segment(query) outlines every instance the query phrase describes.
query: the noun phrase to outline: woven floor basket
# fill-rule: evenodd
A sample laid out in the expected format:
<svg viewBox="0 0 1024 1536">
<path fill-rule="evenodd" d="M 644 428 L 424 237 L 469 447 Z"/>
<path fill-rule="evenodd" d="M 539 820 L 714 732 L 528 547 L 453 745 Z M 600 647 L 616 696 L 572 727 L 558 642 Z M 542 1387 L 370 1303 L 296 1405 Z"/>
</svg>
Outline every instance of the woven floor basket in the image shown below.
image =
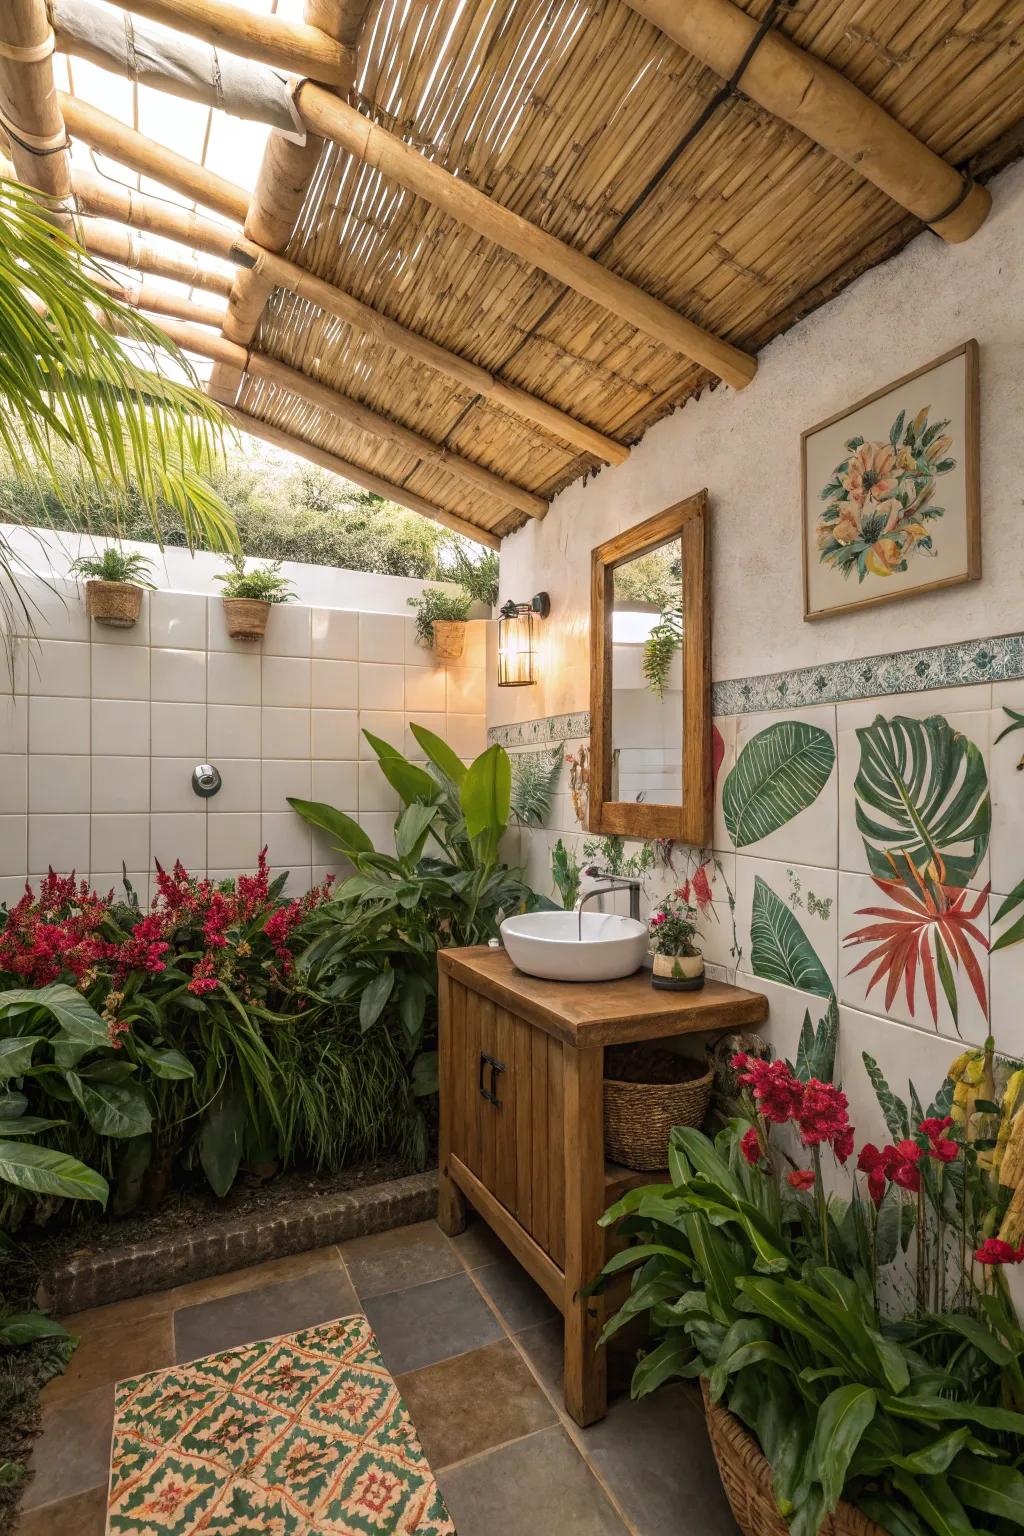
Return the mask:
<svg viewBox="0 0 1024 1536">
<path fill-rule="evenodd" d="M 669 1133 L 676 1126 L 699 1126 L 707 1114 L 713 1083 L 713 1070 L 709 1069 L 703 1076 L 678 1083 L 642 1083 L 604 1078 L 604 1125 L 606 1157 L 614 1162 L 638 1171 L 658 1171 L 666 1168 Z"/>
<path fill-rule="evenodd" d="M 433 627 L 434 652 L 439 659 L 447 661 L 457 661 L 462 657 L 464 649 L 466 626 L 464 622 L 434 620 Z"/>
<path fill-rule="evenodd" d="M 773 1496 L 770 1465 L 753 1438 L 739 1420 L 721 1406 L 710 1403 L 706 1382 L 702 1380 L 706 1422 L 720 1478 L 735 1520 L 744 1536 L 788 1536 L 789 1527 L 776 1508 Z M 841 1502 L 821 1527 L 819 1536 L 885 1536 L 885 1531 L 852 1506 Z"/>
<path fill-rule="evenodd" d="M 86 582 L 86 605 L 89 616 L 98 624 L 110 627 L 132 627 L 140 617 L 143 589 L 135 584 L 94 579 Z"/>
<path fill-rule="evenodd" d="M 263 638 L 266 631 L 271 605 L 263 600 L 224 597 L 223 604 L 228 634 L 232 639 L 255 641 Z"/>
</svg>

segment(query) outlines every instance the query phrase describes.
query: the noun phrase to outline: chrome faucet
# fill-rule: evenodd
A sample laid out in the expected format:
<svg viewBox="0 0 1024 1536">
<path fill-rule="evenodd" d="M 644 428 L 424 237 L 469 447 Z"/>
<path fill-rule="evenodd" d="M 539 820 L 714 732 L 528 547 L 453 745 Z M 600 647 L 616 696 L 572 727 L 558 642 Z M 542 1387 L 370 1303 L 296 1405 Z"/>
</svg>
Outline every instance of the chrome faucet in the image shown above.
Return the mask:
<svg viewBox="0 0 1024 1536">
<path fill-rule="evenodd" d="M 595 897 L 618 890 L 624 889 L 629 891 L 629 914 L 632 919 L 640 921 L 640 896 L 642 887 L 640 879 L 615 875 L 609 872 L 601 871 L 595 867 L 589 867 L 582 872 L 589 877 L 604 881 L 602 885 L 591 890 L 581 897 L 576 904 L 576 911 L 578 915 L 578 926 L 580 941 L 582 937 L 582 913 L 585 903 Z"/>
</svg>

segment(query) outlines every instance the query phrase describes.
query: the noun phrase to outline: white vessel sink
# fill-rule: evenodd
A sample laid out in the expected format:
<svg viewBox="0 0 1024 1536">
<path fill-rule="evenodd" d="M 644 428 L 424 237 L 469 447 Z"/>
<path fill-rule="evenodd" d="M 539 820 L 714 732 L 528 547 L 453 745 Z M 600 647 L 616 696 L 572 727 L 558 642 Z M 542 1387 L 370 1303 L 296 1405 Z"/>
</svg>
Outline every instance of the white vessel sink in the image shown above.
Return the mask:
<svg viewBox="0 0 1024 1536">
<path fill-rule="evenodd" d="M 645 925 L 634 919 L 617 915 L 592 912 L 547 911 L 519 915 L 506 919 L 500 926 L 501 938 L 510 957 L 519 970 L 537 977 L 565 981 L 604 981 L 628 975 L 640 968 L 648 949 L 648 933 Z"/>
</svg>

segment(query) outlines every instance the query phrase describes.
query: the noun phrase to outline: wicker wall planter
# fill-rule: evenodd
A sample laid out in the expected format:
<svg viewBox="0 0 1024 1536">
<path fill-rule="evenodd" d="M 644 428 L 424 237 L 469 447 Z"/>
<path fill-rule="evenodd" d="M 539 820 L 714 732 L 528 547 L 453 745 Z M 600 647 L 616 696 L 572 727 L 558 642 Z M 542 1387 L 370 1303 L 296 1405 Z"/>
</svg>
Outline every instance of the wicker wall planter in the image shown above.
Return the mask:
<svg viewBox="0 0 1024 1536">
<path fill-rule="evenodd" d="M 255 599 L 226 597 L 222 599 L 229 636 L 233 639 L 247 641 L 260 641 L 265 635 L 269 616 L 272 605 L 265 601 Z"/>
<path fill-rule="evenodd" d="M 130 583 L 91 579 L 85 583 L 87 613 L 96 623 L 108 627 L 125 628 L 132 627 L 140 616 L 143 593 L 141 586 Z"/>
<path fill-rule="evenodd" d="M 771 1467 L 756 1442 L 740 1421 L 720 1405 L 711 1404 L 706 1381 L 701 1381 L 708 1430 L 720 1478 L 735 1520 L 744 1536 L 788 1536 L 789 1527 L 777 1510 L 772 1491 Z M 885 1536 L 884 1530 L 851 1505 L 841 1502 L 823 1524 L 819 1536 Z"/>
<path fill-rule="evenodd" d="M 466 626 L 466 622 L 434 620 L 433 624 L 434 650 L 438 658 L 445 661 L 456 661 L 461 659 L 464 650 Z"/>
<path fill-rule="evenodd" d="M 606 1051 L 604 1089 L 605 1156 L 614 1162 L 639 1171 L 658 1171 L 666 1168 L 669 1133 L 674 1126 L 700 1126 L 707 1112 L 713 1087 L 713 1069 L 655 1046 L 616 1047 Z"/>
</svg>

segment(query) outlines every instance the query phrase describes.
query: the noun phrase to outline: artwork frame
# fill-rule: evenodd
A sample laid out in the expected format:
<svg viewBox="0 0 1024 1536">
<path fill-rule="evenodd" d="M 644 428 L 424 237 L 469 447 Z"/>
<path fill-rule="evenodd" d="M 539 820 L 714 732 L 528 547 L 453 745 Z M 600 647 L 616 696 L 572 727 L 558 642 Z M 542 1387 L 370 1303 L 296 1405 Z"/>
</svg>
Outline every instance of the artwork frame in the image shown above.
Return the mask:
<svg viewBox="0 0 1024 1536">
<path fill-rule="evenodd" d="M 864 609 L 977 580 L 981 577 L 979 347 L 973 338 L 810 427 L 801 434 L 801 537 L 804 622 Z M 915 495 L 908 512 L 893 500 L 874 504 L 873 521 L 880 535 L 865 553 L 863 534 L 863 481 L 870 477 L 851 442 L 884 455 L 879 472 L 879 457 L 870 468 L 876 479 L 893 459 L 893 489 L 910 484 Z M 929 377 L 953 404 L 948 418 L 929 423 L 925 413 L 919 444 L 906 442 L 929 405 L 913 387 Z M 944 565 L 956 564 L 930 580 L 921 580 L 925 555 L 933 553 L 932 519 L 949 517 L 942 530 L 953 534 Z M 921 472 L 922 457 L 913 458 L 931 432 L 949 427 L 951 461 L 939 460 L 929 477 Z M 949 510 L 930 509 L 909 525 L 907 519 L 915 505 L 924 508 L 932 495 L 940 473 L 952 472 L 955 502 Z M 893 418 L 889 444 L 877 436 L 880 407 L 892 395 L 890 414 Z M 860 538 L 833 534 L 845 522 L 850 530 L 860 518 Z M 822 479 L 822 454 L 830 466 L 844 450 L 849 456 Z M 875 437 L 858 431 L 858 417 L 875 423 Z M 898 583 L 890 590 L 878 590 L 881 577 Z M 896 454 L 916 467 L 902 472 Z M 835 488 L 832 503 L 826 498 L 830 486 Z M 895 536 L 890 538 L 888 524 L 895 524 Z M 867 577 L 873 590 L 862 590 Z"/>
</svg>

